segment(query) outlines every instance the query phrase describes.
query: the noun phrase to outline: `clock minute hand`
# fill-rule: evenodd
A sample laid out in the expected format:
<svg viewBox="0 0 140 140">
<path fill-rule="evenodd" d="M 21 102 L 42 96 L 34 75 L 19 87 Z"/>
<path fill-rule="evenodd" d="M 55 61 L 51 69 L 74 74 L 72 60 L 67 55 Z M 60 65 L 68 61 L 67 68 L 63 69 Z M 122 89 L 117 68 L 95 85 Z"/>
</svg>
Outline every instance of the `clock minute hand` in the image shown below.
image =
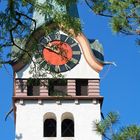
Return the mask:
<svg viewBox="0 0 140 140">
<path fill-rule="evenodd" d="M 49 50 L 58 54 L 61 52 L 57 49 L 53 49 L 55 48 L 51 46 L 53 45 L 49 46 L 48 45 L 43 47 Z"/>
<path fill-rule="evenodd" d="M 65 50 L 60 50 L 60 47 L 59 49 L 56 45 L 47 44 L 49 45 L 43 47 L 45 47 L 45 48 L 57 54 L 62 56 L 63 58 L 67 60 L 68 59 L 67 56 L 62 52 Z M 58 48 L 56 49 L 55 50 L 56 47 Z"/>
</svg>

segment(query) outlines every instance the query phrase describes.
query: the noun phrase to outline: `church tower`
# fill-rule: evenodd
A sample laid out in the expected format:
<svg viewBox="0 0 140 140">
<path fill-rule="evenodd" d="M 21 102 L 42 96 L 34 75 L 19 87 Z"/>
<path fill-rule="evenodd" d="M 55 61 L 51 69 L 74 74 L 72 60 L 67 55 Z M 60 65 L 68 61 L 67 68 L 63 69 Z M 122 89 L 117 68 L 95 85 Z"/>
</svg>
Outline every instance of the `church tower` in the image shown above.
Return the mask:
<svg viewBox="0 0 140 140">
<path fill-rule="evenodd" d="M 92 140 L 101 140 L 102 138 L 95 130 L 94 122 L 101 119 L 101 109 L 103 98 L 100 94 L 100 81 L 99 72 L 102 71 L 104 58 L 103 59 L 102 45 L 96 40 L 88 40 L 84 34 L 82 33 L 74 37 L 69 35 L 69 33 L 59 29 L 53 23 L 49 21 L 50 17 L 41 15 L 35 10 L 33 16 L 37 23 L 37 28 L 23 44 L 23 47 L 28 47 L 30 51 L 35 49 L 35 45 L 37 50 L 32 55 L 32 60 L 31 62 L 28 54 L 22 53 L 21 57 L 12 64 L 15 73 L 14 84 L 14 94 L 13 99 L 14 105 L 16 140 Z M 74 4 L 69 11 L 73 11 L 73 16 L 78 16 L 77 8 Z M 54 28 L 53 32 L 49 33 L 46 33 L 44 25 L 48 28 Z M 38 0 L 38 1 L 43 3 L 43 0 Z M 59 11 L 60 7 L 55 8 Z M 17 52 L 19 51 L 14 49 L 12 50 Z M 67 11 L 65 7 L 62 9 Z M 26 61 L 22 60 L 26 57 Z"/>
</svg>

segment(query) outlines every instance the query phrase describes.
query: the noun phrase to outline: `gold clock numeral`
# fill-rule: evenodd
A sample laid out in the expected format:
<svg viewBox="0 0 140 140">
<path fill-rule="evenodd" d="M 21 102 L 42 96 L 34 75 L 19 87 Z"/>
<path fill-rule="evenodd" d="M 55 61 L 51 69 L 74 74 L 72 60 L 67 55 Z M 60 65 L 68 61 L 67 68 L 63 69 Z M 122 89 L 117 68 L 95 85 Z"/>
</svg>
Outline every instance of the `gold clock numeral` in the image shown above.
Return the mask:
<svg viewBox="0 0 140 140">
<path fill-rule="evenodd" d="M 44 37 L 43 37 L 40 42 L 41 45 L 43 46 L 47 44 L 46 38 L 45 40 Z"/>
<path fill-rule="evenodd" d="M 79 51 L 73 51 L 73 55 L 80 55 L 82 53 Z"/>
<path fill-rule="evenodd" d="M 71 47 L 73 47 L 77 45 L 77 42 L 73 42 L 75 43 L 71 44 Z"/>
<path fill-rule="evenodd" d="M 47 36 L 43 37 L 40 41 L 40 44 L 44 46 L 53 40 L 49 37 L 51 36 Z"/>
<path fill-rule="evenodd" d="M 52 41 L 53 40 L 49 37 L 51 36 L 45 36 L 47 37 L 43 37 L 46 39 L 47 43 Z"/>
<path fill-rule="evenodd" d="M 60 66 L 58 65 L 55 66 L 55 71 L 58 72 L 62 71 L 60 70 Z"/>
<path fill-rule="evenodd" d="M 66 70 L 70 70 L 71 68 L 69 65 L 65 64 L 65 66 Z"/>
<path fill-rule="evenodd" d="M 68 42 L 67 41 L 69 38 L 69 36 L 67 36 L 64 42 Z"/>
<path fill-rule="evenodd" d="M 79 63 L 78 62 L 78 60 L 74 58 L 73 57 L 70 61 L 74 63 L 75 64 Z"/>
</svg>

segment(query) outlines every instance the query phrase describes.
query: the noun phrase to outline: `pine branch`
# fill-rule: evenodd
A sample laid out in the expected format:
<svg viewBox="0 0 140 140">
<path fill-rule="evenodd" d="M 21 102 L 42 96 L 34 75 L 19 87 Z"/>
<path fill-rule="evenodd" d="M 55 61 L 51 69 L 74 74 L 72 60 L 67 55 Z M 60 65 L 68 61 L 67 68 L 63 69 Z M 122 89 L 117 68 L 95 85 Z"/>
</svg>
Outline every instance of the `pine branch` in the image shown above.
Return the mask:
<svg viewBox="0 0 140 140">
<path fill-rule="evenodd" d="M 109 15 L 101 13 L 96 13 L 94 14 L 98 15 L 111 18 L 114 16 L 110 15 Z M 85 0 L 86 3 L 89 8 L 93 11 L 93 9 L 88 2 L 88 0 Z"/>
<path fill-rule="evenodd" d="M 104 138 L 106 138 L 108 140 L 113 140 L 111 139 L 104 134 L 103 133 Z"/>
<path fill-rule="evenodd" d="M 101 13 L 95 13 L 100 16 L 112 18 L 114 16 L 110 15 L 109 15 Z"/>
<path fill-rule="evenodd" d="M 9 47 L 13 46 L 13 44 L 11 43 L 6 43 L 4 44 L 0 44 L 0 46 L 1 48 L 6 47 L 10 46 Z"/>
</svg>

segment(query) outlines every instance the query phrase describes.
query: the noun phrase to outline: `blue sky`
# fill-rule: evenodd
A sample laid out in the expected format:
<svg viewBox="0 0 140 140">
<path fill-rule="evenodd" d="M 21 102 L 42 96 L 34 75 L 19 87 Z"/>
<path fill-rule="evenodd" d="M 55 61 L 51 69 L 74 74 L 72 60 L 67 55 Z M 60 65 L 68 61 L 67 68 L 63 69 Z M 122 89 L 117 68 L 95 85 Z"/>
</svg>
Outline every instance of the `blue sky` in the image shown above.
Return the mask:
<svg viewBox="0 0 140 140">
<path fill-rule="evenodd" d="M 120 126 L 132 124 L 140 124 L 140 113 L 139 109 L 140 103 L 139 101 L 140 99 L 140 47 L 136 47 L 135 41 L 136 37 L 132 36 L 118 35 L 112 34 L 111 29 L 109 23 L 108 24 L 109 19 L 103 17 L 95 16 L 85 4 L 80 4 L 78 7 L 80 16 L 83 23 L 83 30 L 85 35 L 90 39 L 98 39 L 102 44 L 104 48 L 105 60 L 108 61 L 115 61 L 118 67 L 110 66 L 106 66 L 100 75 L 101 77 L 101 95 L 104 96 L 104 100 L 102 108 L 102 112 L 105 114 L 111 111 L 118 111 L 120 114 L 120 120 L 119 124 Z M 13 83 L 13 75 L 11 66 L 7 66 L 0 69 L 0 108 L 0 139 L 7 140 L 14 140 L 14 123 L 12 115 L 9 117 L 5 123 L 4 119 L 6 114 L 10 109 L 12 105 Z M 0 10 L 2 6 L 0 2 Z"/>
<path fill-rule="evenodd" d="M 117 34 L 112 33 L 109 22 L 109 19 L 104 17 L 95 16 L 85 4 L 79 5 L 79 10 L 80 16 L 82 20 L 84 23 L 84 32 L 88 39 L 89 38 L 96 38 L 102 43 L 104 50 L 105 61 L 114 61 L 117 65 L 117 67 L 111 66 L 105 66 L 103 71 L 102 71 L 100 75 L 101 79 L 101 95 L 104 96 L 104 100 L 103 104 L 102 111 L 105 115 L 107 112 L 114 111 L 118 111 L 120 115 L 120 125 L 139 124 L 140 124 L 140 113 L 139 109 L 140 103 L 139 101 L 140 97 L 140 73 L 139 75 L 140 69 L 140 47 L 136 46 L 135 42 L 136 38 L 136 36 L 129 36 Z M 81 8 L 84 5 L 85 9 L 81 9 Z"/>
</svg>

